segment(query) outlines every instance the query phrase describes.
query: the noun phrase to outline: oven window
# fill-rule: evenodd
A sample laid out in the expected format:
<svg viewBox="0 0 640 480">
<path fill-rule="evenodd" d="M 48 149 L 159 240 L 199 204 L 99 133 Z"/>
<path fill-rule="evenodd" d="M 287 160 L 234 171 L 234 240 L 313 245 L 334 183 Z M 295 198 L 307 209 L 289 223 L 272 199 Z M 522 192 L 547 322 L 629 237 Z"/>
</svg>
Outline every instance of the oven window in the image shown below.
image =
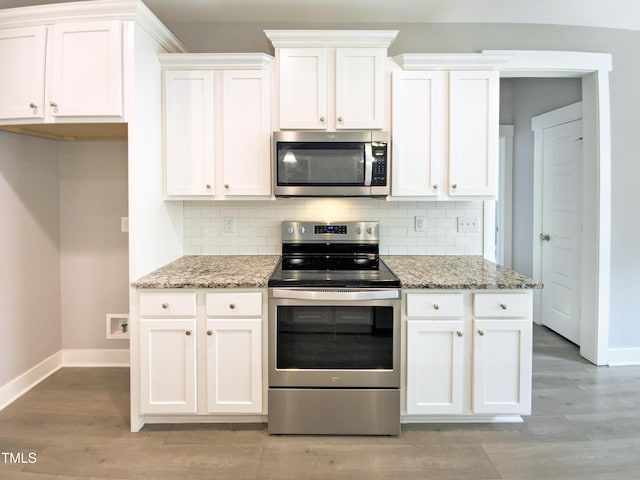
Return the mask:
<svg viewBox="0 0 640 480">
<path fill-rule="evenodd" d="M 307 142 L 303 143 L 289 142 L 279 142 L 277 148 L 277 185 L 303 186 L 308 185 L 364 185 L 364 143 L 339 143 Z"/>
<path fill-rule="evenodd" d="M 276 369 L 393 369 L 393 306 L 277 306 Z"/>
</svg>

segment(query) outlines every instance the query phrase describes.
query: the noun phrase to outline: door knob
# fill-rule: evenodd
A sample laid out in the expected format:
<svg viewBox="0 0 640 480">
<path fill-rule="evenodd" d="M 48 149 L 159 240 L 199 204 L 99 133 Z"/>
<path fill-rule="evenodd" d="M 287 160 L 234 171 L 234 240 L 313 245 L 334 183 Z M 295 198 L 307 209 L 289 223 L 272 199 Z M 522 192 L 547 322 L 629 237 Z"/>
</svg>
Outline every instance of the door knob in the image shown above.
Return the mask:
<svg viewBox="0 0 640 480">
<path fill-rule="evenodd" d="M 541 241 L 550 241 L 550 235 L 548 234 L 543 234 L 541 233 L 539 237 Z"/>
</svg>

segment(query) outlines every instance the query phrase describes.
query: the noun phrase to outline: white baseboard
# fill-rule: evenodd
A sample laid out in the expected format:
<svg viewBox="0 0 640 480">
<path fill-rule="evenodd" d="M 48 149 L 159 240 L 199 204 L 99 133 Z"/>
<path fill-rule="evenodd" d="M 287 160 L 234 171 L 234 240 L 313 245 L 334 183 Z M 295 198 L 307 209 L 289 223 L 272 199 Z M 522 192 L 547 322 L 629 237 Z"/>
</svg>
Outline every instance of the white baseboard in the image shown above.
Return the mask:
<svg viewBox="0 0 640 480">
<path fill-rule="evenodd" d="M 36 385 L 61 368 L 63 364 L 62 359 L 62 351 L 59 351 L 49 357 L 24 373 L 0 387 L 0 410 L 3 409 L 28 391 Z"/>
<path fill-rule="evenodd" d="M 63 367 L 128 367 L 130 363 L 129 350 L 127 349 L 62 349 Z"/>
<path fill-rule="evenodd" d="M 640 365 L 640 348 L 609 348 L 608 353 L 609 366 L 625 366 Z"/>
<path fill-rule="evenodd" d="M 129 367 L 129 349 L 62 349 L 24 373 L 0 387 L 0 410 L 3 409 L 56 371 L 63 367 Z"/>
</svg>

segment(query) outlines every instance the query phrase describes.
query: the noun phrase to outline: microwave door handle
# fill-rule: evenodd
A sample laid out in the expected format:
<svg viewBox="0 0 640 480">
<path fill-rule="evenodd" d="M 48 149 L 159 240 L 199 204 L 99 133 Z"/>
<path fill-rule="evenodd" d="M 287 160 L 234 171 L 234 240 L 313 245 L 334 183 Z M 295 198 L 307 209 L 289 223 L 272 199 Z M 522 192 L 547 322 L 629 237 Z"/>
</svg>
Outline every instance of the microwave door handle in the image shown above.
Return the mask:
<svg viewBox="0 0 640 480">
<path fill-rule="evenodd" d="M 372 143 L 368 142 L 364 144 L 364 157 L 365 162 L 364 181 L 364 186 L 371 186 L 373 169 L 373 164 Z"/>
</svg>

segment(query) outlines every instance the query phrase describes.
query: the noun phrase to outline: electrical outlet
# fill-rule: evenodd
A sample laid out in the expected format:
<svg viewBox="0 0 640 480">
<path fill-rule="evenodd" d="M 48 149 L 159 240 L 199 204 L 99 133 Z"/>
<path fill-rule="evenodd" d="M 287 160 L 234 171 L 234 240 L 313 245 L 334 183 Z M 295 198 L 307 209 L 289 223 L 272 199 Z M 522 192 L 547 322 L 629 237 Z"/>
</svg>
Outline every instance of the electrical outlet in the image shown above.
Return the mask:
<svg viewBox="0 0 640 480">
<path fill-rule="evenodd" d="M 121 232 L 123 233 L 127 233 L 129 230 L 129 221 L 128 217 L 121 217 Z"/>
<path fill-rule="evenodd" d="M 479 219 L 476 217 L 457 217 L 457 231 L 460 233 L 479 233 Z"/>
<path fill-rule="evenodd" d="M 235 233 L 236 226 L 235 223 L 235 217 L 224 217 L 224 225 L 223 229 L 224 233 Z"/>
<path fill-rule="evenodd" d="M 424 216 L 415 216 L 415 232 L 425 232 L 426 230 L 426 217 Z"/>
</svg>

